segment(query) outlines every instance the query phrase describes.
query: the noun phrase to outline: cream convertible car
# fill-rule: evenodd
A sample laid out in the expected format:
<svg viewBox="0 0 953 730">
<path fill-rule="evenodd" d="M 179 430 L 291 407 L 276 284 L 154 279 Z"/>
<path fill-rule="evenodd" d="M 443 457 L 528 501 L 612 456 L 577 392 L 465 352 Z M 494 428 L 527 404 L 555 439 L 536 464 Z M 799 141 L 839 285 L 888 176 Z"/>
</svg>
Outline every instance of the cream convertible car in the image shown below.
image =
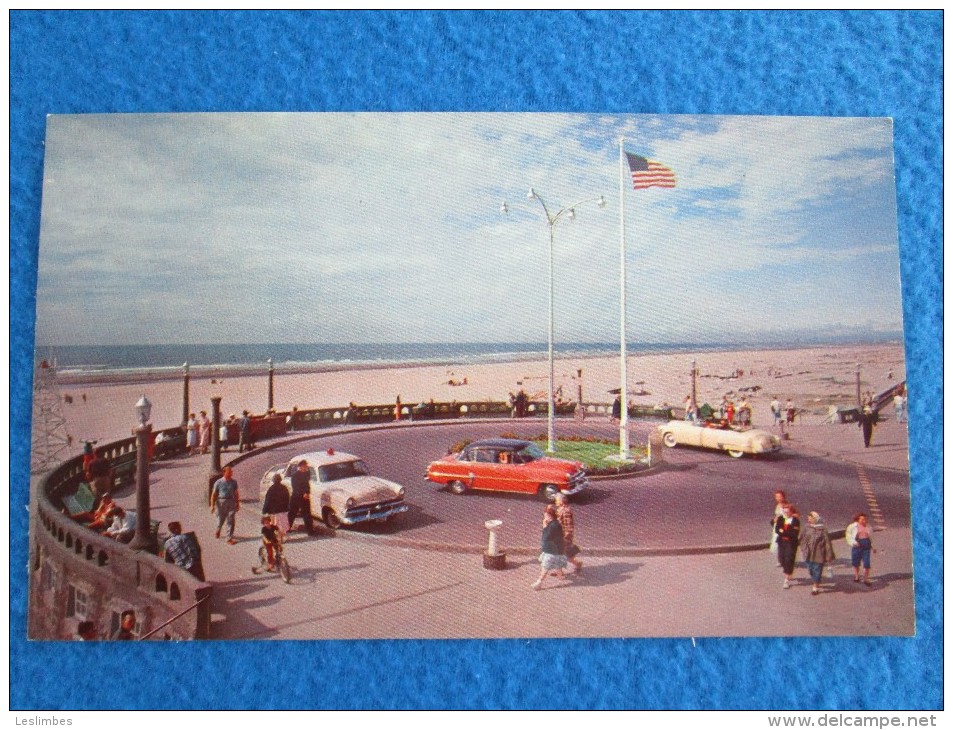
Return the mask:
<svg viewBox="0 0 953 730">
<path fill-rule="evenodd" d="M 781 440 L 768 432 L 756 429 L 743 429 L 715 424 L 697 424 L 687 421 L 673 420 L 657 427 L 665 446 L 672 447 L 679 445 L 700 447 L 725 451 L 734 458 L 740 458 L 745 454 L 764 454 L 781 450 Z"/>
</svg>

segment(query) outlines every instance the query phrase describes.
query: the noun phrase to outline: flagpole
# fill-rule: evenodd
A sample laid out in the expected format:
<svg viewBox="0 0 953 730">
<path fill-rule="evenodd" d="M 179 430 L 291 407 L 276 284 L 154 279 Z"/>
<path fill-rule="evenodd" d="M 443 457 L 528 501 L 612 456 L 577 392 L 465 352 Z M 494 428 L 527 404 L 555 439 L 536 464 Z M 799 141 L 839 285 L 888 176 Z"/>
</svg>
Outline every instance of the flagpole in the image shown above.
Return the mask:
<svg viewBox="0 0 953 730">
<path fill-rule="evenodd" d="M 628 424 L 626 328 L 626 262 L 624 201 L 625 197 L 625 175 L 624 138 L 619 137 L 619 161 L 620 177 L 619 181 L 620 201 L 620 407 L 619 442 L 619 456 L 620 462 L 630 459 L 630 450 Z"/>
</svg>

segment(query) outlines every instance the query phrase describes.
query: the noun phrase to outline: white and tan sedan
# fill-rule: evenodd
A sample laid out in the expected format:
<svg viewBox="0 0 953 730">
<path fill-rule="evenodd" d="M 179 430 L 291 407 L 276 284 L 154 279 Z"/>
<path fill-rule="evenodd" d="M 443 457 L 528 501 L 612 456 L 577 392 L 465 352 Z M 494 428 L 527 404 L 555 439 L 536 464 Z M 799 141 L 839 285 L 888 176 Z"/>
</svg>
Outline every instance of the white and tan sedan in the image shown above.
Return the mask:
<svg viewBox="0 0 953 730">
<path fill-rule="evenodd" d="M 365 462 L 357 456 L 331 449 L 326 451 L 305 453 L 294 457 L 288 463 L 274 466 L 265 473 L 260 484 L 260 500 L 263 501 L 274 475 L 280 472 L 283 484 L 290 494 L 291 476 L 303 459 L 309 464 L 311 496 L 310 503 L 313 517 L 320 519 L 330 528 L 336 529 L 344 525 L 352 525 L 368 521 L 385 522 L 400 513 L 407 511 L 408 507 L 405 503 L 405 488 L 399 484 L 371 475 Z"/>
<path fill-rule="evenodd" d="M 762 430 L 751 428 L 744 429 L 716 423 L 708 424 L 698 424 L 688 421 L 673 420 L 657 427 L 665 446 L 674 447 L 678 445 L 699 447 L 724 451 L 734 458 L 740 458 L 746 454 L 768 454 L 781 450 L 781 441 L 779 437 Z"/>
</svg>

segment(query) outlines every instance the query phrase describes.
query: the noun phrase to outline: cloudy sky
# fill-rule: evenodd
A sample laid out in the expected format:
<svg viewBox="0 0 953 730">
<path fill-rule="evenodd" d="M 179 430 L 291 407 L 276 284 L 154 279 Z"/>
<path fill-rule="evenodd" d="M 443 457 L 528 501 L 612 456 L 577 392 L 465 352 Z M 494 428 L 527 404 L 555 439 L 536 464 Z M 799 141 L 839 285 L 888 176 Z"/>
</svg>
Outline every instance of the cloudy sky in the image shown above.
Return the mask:
<svg viewBox="0 0 953 730">
<path fill-rule="evenodd" d="M 529 114 L 363 114 L 65 115 L 48 117 L 37 300 L 37 345 L 292 342 L 545 342 L 547 329 L 549 227 L 540 201 L 525 197 L 532 186 L 552 212 L 604 194 L 605 209 L 587 201 L 555 224 L 555 339 L 560 343 L 617 341 L 619 332 L 620 180 L 618 138 L 625 137 L 625 150 L 662 162 L 676 172 L 677 188 L 637 190 L 623 183 L 629 339 L 634 342 L 744 342 L 889 336 L 902 331 L 891 122 L 885 119 Z"/>
</svg>

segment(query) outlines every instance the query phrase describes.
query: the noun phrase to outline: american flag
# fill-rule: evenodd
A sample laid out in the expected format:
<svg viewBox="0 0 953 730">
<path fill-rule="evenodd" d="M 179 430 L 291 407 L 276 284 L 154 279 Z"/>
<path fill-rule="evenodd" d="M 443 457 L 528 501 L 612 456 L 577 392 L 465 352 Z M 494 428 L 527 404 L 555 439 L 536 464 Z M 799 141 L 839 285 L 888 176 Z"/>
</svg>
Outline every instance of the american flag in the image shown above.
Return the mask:
<svg viewBox="0 0 953 730">
<path fill-rule="evenodd" d="M 631 170 L 634 189 L 642 189 L 652 187 L 674 188 L 676 184 L 674 172 L 669 168 L 655 161 L 633 154 L 625 153 Z"/>
</svg>

